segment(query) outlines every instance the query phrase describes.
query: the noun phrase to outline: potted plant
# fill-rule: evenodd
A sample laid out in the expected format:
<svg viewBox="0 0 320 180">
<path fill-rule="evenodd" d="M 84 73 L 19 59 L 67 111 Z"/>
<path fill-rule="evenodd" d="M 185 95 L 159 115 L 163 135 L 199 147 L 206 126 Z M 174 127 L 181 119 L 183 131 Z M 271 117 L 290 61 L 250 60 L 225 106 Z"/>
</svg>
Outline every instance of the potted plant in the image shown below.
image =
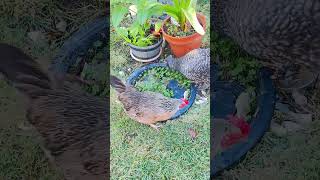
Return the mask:
<svg viewBox="0 0 320 180">
<path fill-rule="evenodd" d="M 161 14 L 161 5 L 154 0 L 136 0 L 134 4 L 130 6 L 130 8 L 119 6 L 114 7 L 112 11 L 112 15 L 111 19 L 112 25 L 119 36 L 125 40 L 128 44 L 130 48 L 130 54 L 132 58 L 138 61 L 145 62 L 149 62 L 157 59 L 160 57 L 162 50 L 162 38 L 159 32 L 161 28 L 161 22 L 155 21 L 152 18 L 153 15 Z M 123 23 L 124 19 L 129 17 L 132 22 Z"/>
<path fill-rule="evenodd" d="M 173 4 L 171 5 L 168 4 L 162 5 L 162 10 L 170 16 L 164 20 L 162 27 L 162 33 L 164 38 L 168 42 L 172 52 L 176 57 L 180 57 L 186 54 L 190 51 L 194 49 L 200 48 L 202 40 L 202 38 L 205 33 L 206 20 L 205 16 L 199 13 L 196 13 L 196 8 L 197 0 L 173 0 Z"/>
</svg>

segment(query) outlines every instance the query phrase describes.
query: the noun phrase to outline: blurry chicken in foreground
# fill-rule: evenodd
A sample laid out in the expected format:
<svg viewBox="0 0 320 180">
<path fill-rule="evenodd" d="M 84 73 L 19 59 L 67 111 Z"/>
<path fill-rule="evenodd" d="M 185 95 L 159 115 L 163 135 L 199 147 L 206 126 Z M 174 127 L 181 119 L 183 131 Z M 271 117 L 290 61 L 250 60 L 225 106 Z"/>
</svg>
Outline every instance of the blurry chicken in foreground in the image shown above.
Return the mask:
<svg viewBox="0 0 320 180">
<path fill-rule="evenodd" d="M 210 49 L 209 48 L 205 49 L 195 49 L 191 51 L 182 57 L 178 58 L 173 58 L 172 54 L 166 58 L 167 63 L 170 68 L 180 72 L 190 80 L 196 84 L 198 88 L 198 90 L 203 94 L 205 94 L 204 90 L 205 91 L 206 91 L 210 89 Z"/>
<path fill-rule="evenodd" d="M 184 107 L 189 103 L 186 97 L 179 99 L 174 99 L 168 98 L 159 93 L 151 92 L 140 92 L 130 85 L 126 85 L 118 78 L 114 76 L 110 76 L 110 83 L 113 88 L 114 87 L 118 94 L 118 99 L 123 105 L 124 109 L 130 118 L 134 119 L 140 123 L 148 125 L 157 130 L 160 128 L 154 124 L 158 122 L 165 121 L 171 118 L 176 112 Z"/>
<path fill-rule="evenodd" d="M 296 80 L 296 84 L 292 82 L 283 84 L 285 88 L 295 88 L 307 83 L 319 74 L 320 64 L 320 1 L 314 0 L 302 0 L 288 1 L 270 0 L 266 1 L 246 0 L 216 0 L 210 4 L 213 11 L 211 14 L 212 26 L 217 33 L 221 36 L 228 36 L 241 46 L 245 51 L 259 59 L 262 64 L 275 70 L 275 78 L 282 80 L 281 84 L 287 81 L 292 81 Z M 299 75 L 311 72 L 315 75 Z"/>
<path fill-rule="evenodd" d="M 109 173 L 109 161 L 108 152 L 109 146 L 108 141 L 109 137 L 109 122 L 108 115 L 109 105 L 107 99 L 95 97 L 84 92 L 73 86 L 71 82 L 66 79 L 62 82 L 61 75 L 59 78 L 42 70 L 37 62 L 32 59 L 17 48 L 9 45 L 0 43 L 0 71 L 8 81 L 14 87 L 27 97 L 28 101 L 27 114 L 27 119 L 41 135 L 44 141 L 44 147 L 42 147 L 52 165 L 60 169 L 66 180 L 105 180 Z"/>
<path fill-rule="evenodd" d="M 225 119 L 214 119 L 213 122 L 213 138 L 211 138 L 212 149 L 211 154 L 212 157 L 216 156 L 220 151 L 223 151 L 229 148 L 238 143 L 246 140 L 247 139 L 250 132 L 250 126 L 244 119 L 244 118 L 231 115 L 230 115 Z"/>
</svg>

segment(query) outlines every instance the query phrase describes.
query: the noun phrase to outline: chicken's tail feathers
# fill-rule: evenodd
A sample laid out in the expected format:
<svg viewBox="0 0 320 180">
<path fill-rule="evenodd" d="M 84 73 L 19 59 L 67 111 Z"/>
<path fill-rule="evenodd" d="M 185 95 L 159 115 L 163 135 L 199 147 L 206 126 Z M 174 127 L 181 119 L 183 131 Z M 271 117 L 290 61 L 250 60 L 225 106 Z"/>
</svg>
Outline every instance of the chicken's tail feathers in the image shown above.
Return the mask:
<svg viewBox="0 0 320 180">
<path fill-rule="evenodd" d="M 47 73 L 41 69 L 40 65 L 37 62 L 27 55 L 21 50 L 13 46 L 4 43 L 0 43 L 0 73 L 4 75 L 5 79 L 17 89 L 31 98 L 34 97 L 36 92 L 39 92 L 39 89 L 51 89 L 51 84 L 50 86 L 51 79 Z"/>
<path fill-rule="evenodd" d="M 115 87 L 115 89 L 118 93 L 122 93 L 126 91 L 126 85 L 118 78 L 116 76 L 110 75 L 110 84 L 114 89 Z"/>
</svg>

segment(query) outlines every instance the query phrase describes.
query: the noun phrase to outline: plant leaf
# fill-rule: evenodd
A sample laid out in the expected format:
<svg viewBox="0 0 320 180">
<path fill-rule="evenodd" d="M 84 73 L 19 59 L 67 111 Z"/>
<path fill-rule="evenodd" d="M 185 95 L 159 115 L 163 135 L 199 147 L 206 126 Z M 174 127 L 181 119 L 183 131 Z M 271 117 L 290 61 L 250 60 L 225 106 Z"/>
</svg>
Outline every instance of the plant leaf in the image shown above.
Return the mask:
<svg viewBox="0 0 320 180">
<path fill-rule="evenodd" d="M 199 35 L 204 35 L 205 33 L 204 29 L 203 28 L 198 20 L 196 15 L 196 11 L 194 7 L 190 6 L 189 5 L 188 9 L 182 9 L 183 12 L 185 16 L 188 20 L 197 33 L 201 34 Z M 195 0 L 190 0 L 193 1 Z M 191 2 L 190 5 L 192 4 Z"/>
<path fill-rule="evenodd" d="M 165 10 L 165 13 L 177 20 L 179 23 L 181 19 L 181 15 L 179 9 L 178 9 L 175 7 L 168 5 L 163 5 L 162 8 L 164 12 Z"/>
<path fill-rule="evenodd" d="M 128 12 L 127 8 L 120 6 L 115 7 L 112 11 L 112 14 L 111 21 L 114 28 L 118 28 L 118 27 L 123 19 L 124 15 Z"/>
<path fill-rule="evenodd" d="M 160 31 L 162 23 L 160 22 L 156 22 L 155 25 L 155 32 L 159 33 L 158 32 Z"/>
<path fill-rule="evenodd" d="M 131 41 L 128 37 L 128 30 L 125 28 L 121 27 L 121 28 L 116 29 L 116 31 L 118 34 L 118 35 L 122 37 L 126 42 L 131 43 Z"/>
</svg>

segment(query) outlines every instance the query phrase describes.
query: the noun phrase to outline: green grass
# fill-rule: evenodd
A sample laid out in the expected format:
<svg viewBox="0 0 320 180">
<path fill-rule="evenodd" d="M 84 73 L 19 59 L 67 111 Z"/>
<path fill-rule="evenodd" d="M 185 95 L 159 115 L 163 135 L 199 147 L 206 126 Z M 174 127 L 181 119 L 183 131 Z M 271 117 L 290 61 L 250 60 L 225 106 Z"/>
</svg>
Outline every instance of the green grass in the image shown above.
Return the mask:
<svg viewBox="0 0 320 180">
<path fill-rule="evenodd" d="M 38 136 L 33 132 L 25 132 L 18 128 L 21 124 L 26 123 L 24 105 L 24 100 L 22 96 L 18 95 L 14 89 L 0 79 L 0 147 L 0 179 L 9 179 L 16 180 L 24 178 L 32 180 L 39 179 L 52 180 L 61 179 L 60 174 L 51 168 L 39 145 Z"/>
<path fill-rule="evenodd" d="M 122 105 L 117 99 L 114 89 L 111 89 L 110 101 L 111 105 L 111 179 L 142 179 L 146 180 L 150 179 L 184 179 L 188 180 L 199 179 L 209 179 L 210 165 L 210 113 L 209 103 L 198 105 L 194 104 L 188 112 L 174 121 L 167 121 L 158 132 L 146 125 L 141 124 L 129 118 L 123 109 Z M 115 33 L 111 33 L 110 53 L 111 73 L 125 80 L 133 70 L 145 64 L 133 62 L 129 54 L 129 49 Z M 211 6 L 200 1 L 200 8 L 209 19 L 209 7 Z M 198 135 L 193 142 L 188 132 L 189 128 L 195 129 Z M 203 43 L 203 47 L 209 47 L 210 33 L 206 33 Z M 207 18 L 207 32 L 209 32 L 210 25 Z M 127 71 L 130 67 L 131 71 Z M 120 2 L 125 4 L 125 1 Z"/>
<path fill-rule="evenodd" d="M 159 133 L 148 126 L 140 124 L 129 118 L 125 113 L 120 102 L 115 102 L 116 96 L 114 90 L 111 90 L 111 118 L 111 175 L 112 179 L 208 179 L 209 171 L 209 153 L 210 143 L 209 138 L 210 134 L 209 115 L 209 106 L 193 106 L 186 115 L 174 121 L 168 121 L 162 128 Z M 189 128 L 195 129 L 200 134 L 193 142 L 188 133 Z"/>
</svg>

